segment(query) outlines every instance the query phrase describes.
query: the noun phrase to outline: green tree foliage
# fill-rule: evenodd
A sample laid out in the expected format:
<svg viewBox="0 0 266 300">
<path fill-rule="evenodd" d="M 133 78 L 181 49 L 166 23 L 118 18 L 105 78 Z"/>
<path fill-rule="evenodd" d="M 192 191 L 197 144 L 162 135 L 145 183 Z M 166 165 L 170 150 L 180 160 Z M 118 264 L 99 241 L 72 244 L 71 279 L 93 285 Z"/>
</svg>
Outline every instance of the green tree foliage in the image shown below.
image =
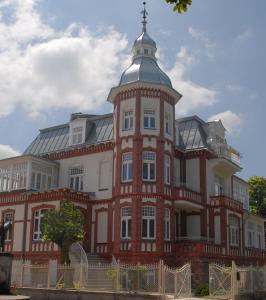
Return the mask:
<svg viewBox="0 0 266 300">
<path fill-rule="evenodd" d="M 250 199 L 250 206 L 252 211 L 264 217 L 266 217 L 266 177 L 254 176 L 250 178 L 249 178 L 247 182 L 251 186 L 249 191 Z"/>
<path fill-rule="evenodd" d="M 187 11 L 188 7 L 188 6 L 192 4 L 192 0 L 166 0 L 166 2 L 173 5 L 173 10 L 179 13 L 182 13 Z"/>
<path fill-rule="evenodd" d="M 84 218 L 82 213 L 72 202 L 68 201 L 63 201 L 58 209 L 51 209 L 46 211 L 41 224 L 41 228 L 43 236 L 43 241 L 51 241 L 57 244 L 61 252 L 61 264 L 70 264 L 69 253 L 69 249 L 72 243 L 82 240 L 84 236 Z"/>
</svg>

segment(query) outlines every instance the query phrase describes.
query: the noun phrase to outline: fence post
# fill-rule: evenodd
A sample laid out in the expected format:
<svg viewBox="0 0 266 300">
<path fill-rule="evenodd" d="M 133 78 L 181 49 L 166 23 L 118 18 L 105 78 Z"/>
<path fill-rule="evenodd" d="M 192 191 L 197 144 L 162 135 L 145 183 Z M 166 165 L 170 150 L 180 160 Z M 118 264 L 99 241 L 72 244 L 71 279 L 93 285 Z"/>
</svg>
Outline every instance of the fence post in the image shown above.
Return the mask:
<svg viewBox="0 0 266 300">
<path fill-rule="evenodd" d="M 117 274 L 115 275 L 117 275 L 116 278 L 116 291 L 119 292 L 120 292 L 120 260 L 118 260 L 116 267 Z"/>
<path fill-rule="evenodd" d="M 232 300 L 235 300 L 236 292 L 236 266 L 235 261 L 232 261 L 232 265 L 231 278 L 231 294 Z"/>
<path fill-rule="evenodd" d="M 158 292 L 161 293 L 162 293 L 162 260 L 159 260 L 158 265 Z"/>
<path fill-rule="evenodd" d="M 177 292 L 177 274 L 175 271 L 174 278 L 174 296 L 177 297 L 178 297 Z"/>
<path fill-rule="evenodd" d="M 50 261 L 48 262 L 47 271 L 47 287 L 49 290 L 50 286 Z"/>
<path fill-rule="evenodd" d="M 253 295 L 254 291 L 254 268 L 256 267 L 250 266 L 249 269 L 250 274 L 251 286 L 251 292 Z"/>
</svg>

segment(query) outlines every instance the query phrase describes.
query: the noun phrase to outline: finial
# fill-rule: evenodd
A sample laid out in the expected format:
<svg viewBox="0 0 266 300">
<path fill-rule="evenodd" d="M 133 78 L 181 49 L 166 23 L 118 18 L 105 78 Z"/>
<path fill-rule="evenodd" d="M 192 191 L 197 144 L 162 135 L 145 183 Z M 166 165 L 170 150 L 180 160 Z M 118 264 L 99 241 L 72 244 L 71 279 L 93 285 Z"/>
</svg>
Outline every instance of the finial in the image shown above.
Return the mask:
<svg viewBox="0 0 266 300">
<path fill-rule="evenodd" d="M 146 9 L 146 2 L 143 2 L 144 9 L 141 11 L 141 13 L 143 16 L 143 20 L 142 22 L 143 26 L 142 31 L 145 32 L 146 32 L 146 26 L 147 22 L 146 20 L 148 13 Z"/>
</svg>

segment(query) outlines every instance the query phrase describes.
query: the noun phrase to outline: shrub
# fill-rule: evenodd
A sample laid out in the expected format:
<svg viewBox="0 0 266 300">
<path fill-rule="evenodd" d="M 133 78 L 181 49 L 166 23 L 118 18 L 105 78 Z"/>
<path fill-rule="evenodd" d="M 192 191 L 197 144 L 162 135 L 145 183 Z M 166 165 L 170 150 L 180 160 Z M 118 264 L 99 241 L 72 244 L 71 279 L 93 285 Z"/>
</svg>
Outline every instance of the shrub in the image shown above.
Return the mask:
<svg viewBox="0 0 266 300">
<path fill-rule="evenodd" d="M 194 295 L 200 297 L 208 296 L 209 294 L 209 288 L 207 284 L 200 284 L 202 285 L 198 285 L 193 291 Z"/>
</svg>

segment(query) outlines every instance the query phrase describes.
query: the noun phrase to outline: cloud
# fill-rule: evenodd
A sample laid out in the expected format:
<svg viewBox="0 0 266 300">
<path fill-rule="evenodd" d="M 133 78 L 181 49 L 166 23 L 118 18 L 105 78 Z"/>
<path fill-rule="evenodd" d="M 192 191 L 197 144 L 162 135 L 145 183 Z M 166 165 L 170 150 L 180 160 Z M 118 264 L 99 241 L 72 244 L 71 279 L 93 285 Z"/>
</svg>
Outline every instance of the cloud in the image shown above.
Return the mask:
<svg viewBox="0 0 266 300">
<path fill-rule="evenodd" d="M 185 74 L 189 68 L 193 65 L 196 58 L 190 55 L 185 47 L 181 47 L 181 48 L 176 57 L 176 61 L 174 66 L 171 70 L 167 71 L 172 81 L 173 87 L 183 95 L 180 103 L 176 107 L 176 114 L 179 116 L 185 115 L 191 111 L 205 107 L 211 106 L 217 102 L 218 92 L 210 88 L 202 86 L 191 81 L 185 79 Z"/>
<path fill-rule="evenodd" d="M 202 31 L 192 27 L 190 27 L 189 26 L 188 31 L 192 38 L 193 38 L 198 41 L 203 45 L 204 49 L 204 53 L 209 59 L 213 60 L 216 54 L 216 44 L 212 42 L 211 41 L 208 37 L 206 32 Z"/>
<path fill-rule="evenodd" d="M 249 28 L 245 30 L 244 31 L 237 35 L 236 40 L 237 41 L 243 41 L 248 39 L 252 37 L 252 30 Z"/>
<path fill-rule="evenodd" d="M 208 118 L 208 122 L 209 121 L 221 120 L 224 126 L 230 135 L 234 135 L 239 134 L 242 128 L 243 122 L 244 124 L 244 119 L 242 115 L 241 114 L 237 114 L 229 110 L 227 110 L 227 111 L 219 113 Z"/>
<path fill-rule="evenodd" d="M 16 156 L 18 156 L 21 154 L 16 150 L 15 150 L 11 147 L 8 145 L 6 145 L 0 144 L 0 159 L 3 159 Z"/>
<path fill-rule="evenodd" d="M 127 39 L 111 27 L 95 34 L 87 28 L 77 24 L 72 24 L 62 32 L 57 32 L 41 20 L 36 8 L 36 0 L 12 0 L 3 2 L 0 11 L 4 16 L 5 8 L 9 8 L 9 21 L 0 18 L 0 100 L 1 109 L 0 117 L 11 114 L 18 106 L 22 106 L 29 115 L 35 117 L 52 109 L 69 108 L 83 110 L 95 110 L 106 102 L 106 96 L 110 88 L 117 84 L 124 65 L 128 58 L 124 51 L 127 46 Z"/>
<path fill-rule="evenodd" d="M 227 91 L 232 92 L 239 93 L 243 91 L 243 87 L 239 85 L 235 84 L 228 84 L 225 86 L 226 90 L 229 90 Z"/>
</svg>

